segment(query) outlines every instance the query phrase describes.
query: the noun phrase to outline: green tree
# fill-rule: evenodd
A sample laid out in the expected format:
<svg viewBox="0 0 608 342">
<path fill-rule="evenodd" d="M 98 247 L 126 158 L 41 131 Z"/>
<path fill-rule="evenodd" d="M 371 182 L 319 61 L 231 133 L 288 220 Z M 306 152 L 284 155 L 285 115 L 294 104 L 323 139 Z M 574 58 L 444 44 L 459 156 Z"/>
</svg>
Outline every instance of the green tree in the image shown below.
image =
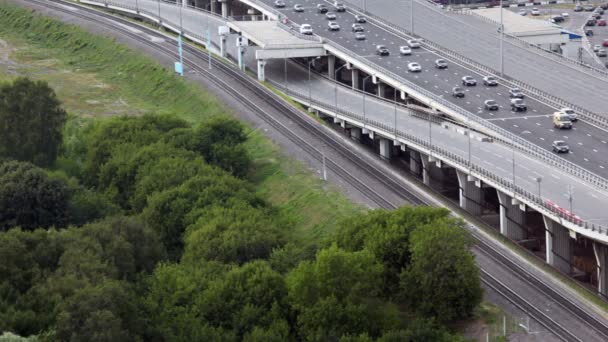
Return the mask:
<svg viewBox="0 0 608 342">
<path fill-rule="evenodd" d="M 219 116 L 208 120 L 191 131 L 181 130 L 167 136 L 166 141 L 170 141 L 179 146 L 200 153 L 208 163 L 216 165 L 238 177 L 243 176 L 248 170 L 250 163 L 250 159 L 244 146 L 242 145 L 247 139 L 242 123 L 232 118 Z"/>
<path fill-rule="evenodd" d="M 99 123 L 92 127 L 86 145 L 86 156 L 83 169 L 84 177 L 87 185 L 97 185 L 99 180 L 99 174 L 103 166 L 112 157 L 114 150 L 127 144 L 134 148 L 154 144 L 166 133 L 174 129 L 187 128 L 191 126 L 185 121 L 173 116 L 165 115 L 145 115 L 142 117 L 121 117 L 115 118 Z"/>
<path fill-rule="evenodd" d="M 239 203 L 228 208 L 220 207 L 212 207 L 203 214 L 195 224 L 188 227 L 185 241 L 186 245 L 183 262 L 196 262 L 200 260 L 214 260 L 229 263 L 241 264 L 256 259 L 267 259 L 274 248 L 280 247 L 284 243 L 281 232 L 274 224 L 271 217 L 266 210 L 255 208 L 245 203 Z"/>
<path fill-rule="evenodd" d="M 11 83 L 0 84 L 0 138 L 0 155 L 22 161 L 28 161 L 40 166 L 48 166 L 53 164 L 59 153 L 62 143 L 62 130 L 67 119 L 67 115 L 56 96 L 55 92 L 51 89 L 45 81 L 32 81 L 26 78 L 18 78 Z"/>
<path fill-rule="evenodd" d="M 29 163 L 14 161 L 10 161 L 0 164 L 0 230 L 5 230 L 9 228 L 18 226 L 30 230 L 40 227 L 47 228 L 52 226 L 63 227 L 68 221 L 68 203 L 70 192 L 66 184 L 56 179 L 50 179 L 44 171 Z"/>
<path fill-rule="evenodd" d="M 380 300 L 382 266 L 377 263 L 373 255 L 368 251 L 350 252 L 342 250 L 335 245 L 319 252 L 314 262 L 304 261 L 287 275 L 287 280 L 290 304 L 297 312 L 297 330 L 300 337 L 308 341 L 318 341 L 335 340 L 350 334 L 356 335 L 366 333 L 373 337 L 378 335 L 386 329 L 392 328 L 398 324 L 398 312 L 395 306 Z"/>
<path fill-rule="evenodd" d="M 383 279 L 384 281 L 383 290 L 385 297 L 393 299 L 399 291 L 399 275 L 410 263 L 410 234 L 419 227 L 429 224 L 437 220 L 447 217 L 450 213 L 446 209 L 427 207 L 402 207 L 393 211 L 377 210 L 352 217 L 339 224 L 335 239 L 339 246 L 348 250 L 355 251 L 366 249 L 373 253 L 377 260 L 384 265 Z"/>
<path fill-rule="evenodd" d="M 179 186 L 154 194 L 148 198 L 148 205 L 143 212 L 143 216 L 148 223 L 157 230 L 172 260 L 176 260 L 181 256 L 183 245 L 183 235 L 187 226 L 195 222 L 205 212 L 206 207 L 214 205 L 223 206 L 231 206 L 239 202 L 244 202 L 256 207 L 262 206 L 263 202 L 253 193 L 250 185 L 220 170 L 216 170 L 212 173 L 201 174 L 191 178 Z"/>
<path fill-rule="evenodd" d="M 141 331 L 141 324 L 137 319 L 137 307 L 134 299 L 136 295 L 129 287 L 127 283 L 113 280 L 108 280 L 95 285 L 86 286 L 76 290 L 74 294 L 62 302 L 55 329 L 57 340 L 68 341 L 95 341 L 99 342 L 128 341 L 137 340 L 138 335 Z"/>
<path fill-rule="evenodd" d="M 479 270 L 475 262 L 474 257 L 468 248 L 470 241 L 462 227 L 462 221 L 446 218 L 419 228 L 413 232 L 410 241 L 410 248 L 412 255 L 412 260 L 409 266 L 401 275 L 402 295 L 411 306 L 416 311 L 428 317 L 433 317 L 441 322 L 447 322 L 468 317 L 473 313 L 473 309 L 479 304 L 482 298 L 482 289 L 480 283 Z"/>
</svg>

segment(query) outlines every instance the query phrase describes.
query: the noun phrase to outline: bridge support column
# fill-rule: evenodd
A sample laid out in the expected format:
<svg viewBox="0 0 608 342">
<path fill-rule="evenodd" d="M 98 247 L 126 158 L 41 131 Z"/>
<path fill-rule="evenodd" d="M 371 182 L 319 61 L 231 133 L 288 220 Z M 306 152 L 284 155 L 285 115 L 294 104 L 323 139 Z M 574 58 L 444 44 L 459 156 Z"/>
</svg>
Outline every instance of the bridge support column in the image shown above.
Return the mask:
<svg viewBox="0 0 608 342">
<path fill-rule="evenodd" d="M 430 187 L 431 185 L 430 169 L 432 166 L 430 162 L 429 161 L 429 157 L 428 155 L 424 155 L 420 152 L 420 160 L 422 167 L 422 173 L 423 183 L 428 186 Z"/>
<path fill-rule="evenodd" d="M 598 291 L 602 296 L 608 296 L 608 246 L 594 241 L 593 244 L 593 248 L 597 264 Z"/>
<path fill-rule="evenodd" d="M 220 53 L 221 57 L 225 58 L 227 54 L 226 44 L 227 38 L 224 34 L 220 38 Z"/>
<path fill-rule="evenodd" d="M 257 67 L 258 81 L 263 82 L 265 81 L 265 66 L 267 62 L 266 60 L 262 59 L 258 59 L 257 62 Z"/>
<path fill-rule="evenodd" d="M 229 0 L 219 0 L 219 1 L 221 4 L 221 14 L 223 18 L 227 18 L 229 15 L 230 6 L 229 5 Z"/>
<path fill-rule="evenodd" d="M 481 215 L 482 211 L 482 197 L 483 195 L 481 187 L 481 181 L 469 176 L 464 172 L 457 170 L 457 175 L 459 183 L 459 203 L 461 208 L 474 215 Z"/>
<path fill-rule="evenodd" d="M 390 160 L 391 156 L 391 141 L 387 139 L 381 138 L 380 137 L 379 143 L 380 155 L 383 159 L 388 160 Z"/>
<path fill-rule="evenodd" d="M 519 202 L 506 194 L 498 191 L 498 197 L 500 205 L 499 209 L 500 221 L 500 233 L 513 240 L 518 241 L 527 238 L 527 232 L 524 226 L 525 218 L 525 211 L 520 209 Z"/>
<path fill-rule="evenodd" d="M 335 80 L 335 63 L 336 57 L 333 55 L 329 55 L 327 56 L 328 64 L 328 77 L 333 80 L 334 78 Z"/>
<path fill-rule="evenodd" d="M 359 89 L 359 70 L 354 68 L 351 70 L 352 88 L 352 89 L 356 90 Z"/>
<path fill-rule="evenodd" d="M 378 80 L 377 89 L 377 96 L 378 96 L 382 98 L 386 97 L 385 96 L 386 90 L 386 84 L 379 81 Z"/>
<path fill-rule="evenodd" d="M 418 175 L 420 174 L 422 168 L 421 153 L 417 151 L 410 149 L 409 150 L 409 162 L 410 170 L 413 174 Z"/>
<path fill-rule="evenodd" d="M 215 0 L 211 0 L 210 3 L 210 12 L 215 13 L 217 13 L 217 9 L 216 7 L 217 1 Z"/>
<path fill-rule="evenodd" d="M 546 262 L 561 271 L 568 274 L 571 270 L 572 248 L 568 229 L 556 222 L 545 216 L 543 216 L 546 232 Z"/>
<path fill-rule="evenodd" d="M 356 127 L 352 127 L 350 130 L 350 134 L 351 138 L 352 138 L 358 141 L 361 139 L 361 128 Z"/>
</svg>

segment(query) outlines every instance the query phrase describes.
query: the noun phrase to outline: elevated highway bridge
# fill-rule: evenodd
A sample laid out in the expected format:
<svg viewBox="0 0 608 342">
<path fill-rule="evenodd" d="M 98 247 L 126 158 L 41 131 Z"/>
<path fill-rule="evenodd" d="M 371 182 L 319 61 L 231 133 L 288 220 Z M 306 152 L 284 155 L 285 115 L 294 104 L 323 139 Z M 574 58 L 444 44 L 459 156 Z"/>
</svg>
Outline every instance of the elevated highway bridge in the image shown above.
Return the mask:
<svg viewBox="0 0 608 342">
<path fill-rule="evenodd" d="M 505 86 L 470 88 L 465 99 L 455 99 L 446 94 L 447 89 L 459 84 L 460 76 L 471 75 L 481 81 L 479 67 L 465 63 L 428 45 L 408 57 L 394 56 L 406 37 L 378 25 L 366 24 L 368 41 L 361 43 L 349 38 L 348 24 L 353 22 L 351 13 L 339 14 L 342 31 L 336 33 L 322 32 L 326 20 L 310 9 L 299 17 L 290 13 L 289 24 L 310 23 L 322 39 L 301 37 L 289 26 L 273 22 L 266 24 L 239 24 L 233 19 L 213 13 L 152 0 L 87 0 L 91 4 L 128 10 L 155 21 L 213 49 L 240 60 L 260 77 L 280 88 L 289 96 L 342 126 L 353 138 L 374 143 L 384 158 L 403 158 L 412 172 L 419 174 L 427 185 L 455 183 L 460 206 L 475 215 L 485 215 L 484 198 L 495 197 L 501 233 L 515 241 L 530 240 L 530 236 L 540 236 L 545 243 L 545 261 L 568 274 L 575 271 L 575 257 L 580 251 L 580 241 L 587 241 L 593 250 L 584 256 L 593 260 L 597 269 L 596 283 L 599 293 L 608 296 L 608 212 L 608 186 L 605 160 L 608 137 L 600 118 L 593 116 L 576 124 L 577 129 L 566 133 L 552 130 L 547 115 L 556 109 L 554 101 L 542 94 L 529 96 L 527 100 L 530 111 L 525 115 L 512 113 L 506 106 L 508 99 Z M 264 46 L 259 28 L 270 29 L 274 26 L 292 33 L 302 54 L 292 51 L 282 59 L 279 53 L 266 60 L 260 57 L 270 46 L 237 47 L 238 33 Z M 561 136 L 573 145 L 573 153 L 563 158 L 548 152 L 546 146 L 550 140 Z M 425 105 L 452 118 L 443 120 L 433 116 L 424 117 L 410 104 Z M 372 36 L 393 51 L 393 57 L 383 58 L 374 56 Z M 256 1 L 256 7 L 262 11 L 260 18 L 283 17 L 263 1 Z M 489 97 L 497 100 L 503 108 L 495 113 L 486 112 L 479 104 Z M 418 61 L 425 67 L 421 73 L 409 73 L 404 68 L 408 61 Z M 431 62 L 440 56 L 451 62 L 447 70 L 434 70 Z M 534 218 L 540 218 L 540 233 L 530 226 Z M 231 33 L 220 35 L 220 26 L 231 27 Z M 305 62 L 305 66 L 292 62 L 289 58 Z M 227 5 L 222 5 L 224 13 L 228 13 Z M 323 50 L 311 54 L 310 49 Z M 538 143 L 542 137 L 547 144 Z"/>
</svg>

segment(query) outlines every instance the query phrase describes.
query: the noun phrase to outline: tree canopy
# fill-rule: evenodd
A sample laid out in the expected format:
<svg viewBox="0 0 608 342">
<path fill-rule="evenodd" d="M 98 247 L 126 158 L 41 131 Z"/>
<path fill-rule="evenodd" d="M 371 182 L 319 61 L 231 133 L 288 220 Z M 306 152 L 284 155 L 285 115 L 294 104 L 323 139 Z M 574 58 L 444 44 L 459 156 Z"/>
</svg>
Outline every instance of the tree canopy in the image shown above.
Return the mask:
<svg viewBox="0 0 608 342">
<path fill-rule="evenodd" d="M 61 149 L 63 136 L 62 131 L 67 119 L 67 113 L 62 109 L 61 104 L 52 88 L 44 81 L 35 81 L 25 78 L 17 78 L 11 83 L 0 84 L 0 157 L 5 157 L 22 161 L 28 161 L 40 166 L 49 166 L 53 164 Z"/>
</svg>

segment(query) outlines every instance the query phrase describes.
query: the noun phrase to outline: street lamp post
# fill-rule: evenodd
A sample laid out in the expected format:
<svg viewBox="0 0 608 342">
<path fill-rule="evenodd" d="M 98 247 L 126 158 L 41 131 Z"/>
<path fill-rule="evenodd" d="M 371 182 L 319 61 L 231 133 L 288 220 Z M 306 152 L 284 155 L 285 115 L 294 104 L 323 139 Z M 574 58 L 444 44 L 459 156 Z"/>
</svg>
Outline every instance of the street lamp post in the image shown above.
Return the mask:
<svg viewBox="0 0 608 342">
<path fill-rule="evenodd" d="M 373 75 L 369 75 L 365 77 L 364 76 L 362 83 L 363 89 L 362 87 L 363 93 L 363 123 L 365 126 L 366 116 L 366 81 Z"/>
<path fill-rule="evenodd" d="M 541 198 L 541 188 L 542 176 L 541 178 L 540 176 L 536 178 L 536 180 L 538 184 L 538 196 L 540 200 Z"/>
<path fill-rule="evenodd" d="M 394 92 L 394 130 L 395 140 L 397 137 L 397 91 L 398 91 L 395 87 Z"/>
<path fill-rule="evenodd" d="M 160 0 L 157 1 L 158 7 L 158 18 L 159 26 L 162 26 L 161 21 L 161 11 Z"/>
<path fill-rule="evenodd" d="M 335 88 L 334 86 L 335 104 L 335 111 L 337 115 L 338 107 L 338 82 L 337 78 L 338 72 L 342 69 L 348 65 L 346 64 L 345 64 L 334 71 L 334 82 Z"/>
<path fill-rule="evenodd" d="M 414 33 L 414 4 L 415 0 L 411 0 L 411 9 L 410 14 L 411 28 L 411 32 Z"/>
<path fill-rule="evenodd" d="M 568 188 L 568 198 L 569 202 L 570 214 L 573 214 L 573 200 L 572 187 L 569 183 Z"/>
<path fill-rule="evenodd" d="M 500 75 L 504 77 L 504 53 L 503 48 L 504 34 L 503 13 L 503 0 L 500 0 Z"/>
<path fill-rule="evenodd" d="M 286 94 L 289 94 L 289 90 L 287 82 L 287 59 L 285 55 L 284 62 L 284 85 L 286 90 Z"/>
</svg>

